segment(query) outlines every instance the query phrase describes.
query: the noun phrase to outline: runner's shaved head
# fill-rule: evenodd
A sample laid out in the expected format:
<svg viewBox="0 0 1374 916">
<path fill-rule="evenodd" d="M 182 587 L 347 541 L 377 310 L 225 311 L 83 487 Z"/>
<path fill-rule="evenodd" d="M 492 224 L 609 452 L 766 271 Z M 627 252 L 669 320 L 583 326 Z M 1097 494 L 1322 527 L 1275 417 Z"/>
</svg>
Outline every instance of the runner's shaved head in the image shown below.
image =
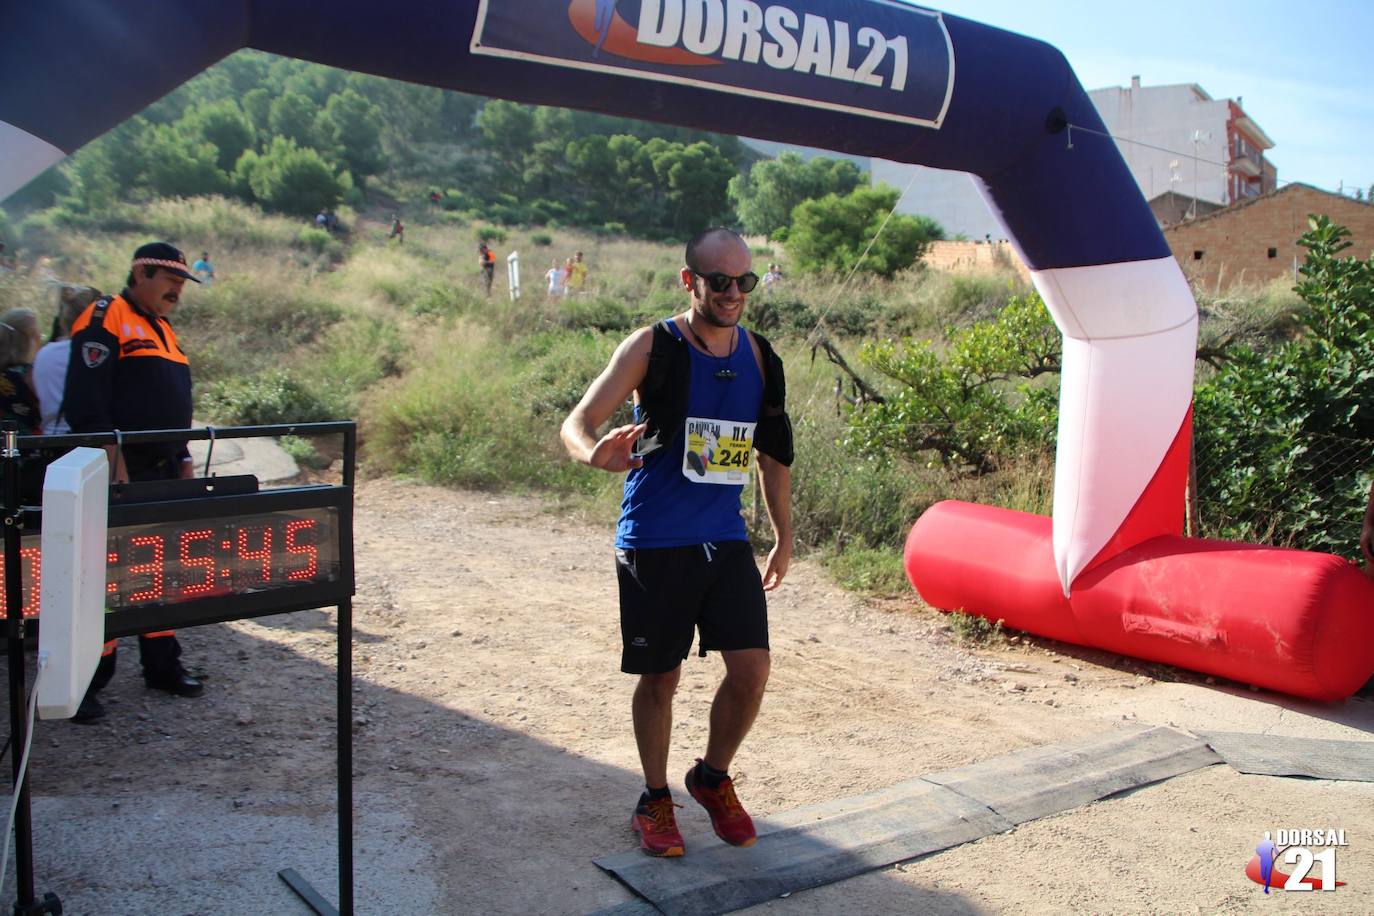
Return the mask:
<svg viewBox="0 0 1374 916">
<path fill-rule="evenodd" d="M 701 263 L 701 259 L 708 252 L 714 253 L 723 250 L 728 250 L 728 246 L 737 246 L 748 252 L 748 247 L 741 236 L 732 230 L 724 227 L 714 227 L 705 230 L 695 236 L 687 243 L 685 251 L 685 263 L 694 269 Z"/>
</svg>

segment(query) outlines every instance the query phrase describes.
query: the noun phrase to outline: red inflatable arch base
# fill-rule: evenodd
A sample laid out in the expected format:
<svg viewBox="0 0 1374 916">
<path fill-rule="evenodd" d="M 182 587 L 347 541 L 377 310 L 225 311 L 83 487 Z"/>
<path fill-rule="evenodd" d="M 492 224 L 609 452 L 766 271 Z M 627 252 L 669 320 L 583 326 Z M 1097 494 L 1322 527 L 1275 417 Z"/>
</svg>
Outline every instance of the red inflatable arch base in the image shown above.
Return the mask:
<svg viewBox="0 0 1374 916">
<path fill-rule="evenodd" d="M 1070 597 L 1065 597 L 1054 567 L 1050 517 L 948 500 L 926 510 L 911 531 L 905 546 L 905 568 L 922 599 L 943 611 L 962 610 L 1037 635 L 1181 667 L 1314 700 L 1329 701 L 1349 697 L 1374 675 L 1374 583 L 1352 564 L 1334 555 L 1166 535 L 1151 538 L 1094 566 L 1076 580 Z"/>
</svg>

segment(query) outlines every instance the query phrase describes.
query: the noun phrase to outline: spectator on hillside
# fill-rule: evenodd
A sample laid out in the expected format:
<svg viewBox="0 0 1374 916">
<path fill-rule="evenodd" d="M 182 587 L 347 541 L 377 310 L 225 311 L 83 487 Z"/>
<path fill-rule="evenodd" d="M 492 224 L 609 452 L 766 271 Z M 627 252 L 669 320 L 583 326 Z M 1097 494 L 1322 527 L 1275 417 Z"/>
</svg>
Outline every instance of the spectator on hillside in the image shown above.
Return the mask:
<svg viewBox="0 0 1374 916">
<path fill-rule="evenodd" d="M 40 349 L 34 361 L 33 375 L 34 387 L 39 402 L 42 434 L 66 434 L 71 429 L 61 413 L 67 369 L 71 351 L 70 332 L 76 318 L 93 302 L 101 297 L 100 291 L 90 286 L 64 286 L 59 295 L 58 311 L 53 322 L 49 342 Z"/>
<path fill-rule="evenodd" d="M 0 316 L 0 422 L 11 421 L 16 423 L 19 435 L 36 435 L 41 433 L 39 404 L 32 385 L 32 364 L 41 342 L 36 313 L 27 308 L 14 308 Z M 26 451 L 20 473 L 20 496 L 25 503 L 35 503 L 40 499 L 44 468 L 41 452 Z"/>
<path fill-rule="evenodd" d="M 783 275 L 778 265 L 770 263 L 767 271 L 762 279 L 765 294 L 773 292 L 775 286 L 781 282 Z"/>
<path fill-rule="evenodd" d="M 214 269 L 209 259 L 208 252 L 202 252 L 200 258 L 195 261 L 192 266 L 192 271 L 204 286 L 208 287 L 213 281 L 215 277 Z"/>
<path fill-rule="evenodd" d="M 556 259 L 551 262 L 551 268 L 546 272 L 547 288 L 547 294 L 550 299 L 559 299 L 567 296 L 567 284 L 569 275 L 567 269 L 559 264 Z"/>
<path fill-rule="evenodd" d="M 0 316 L 0 420 L 12 420 L 18 424 L 20 436 L 41 434 L 41 422 L 38 401 L 32 385 L 32 365 L 41 343 L 37 317 L 33 310 L 21 307 L 12 309 Z"/>
<path fill-rule="evenodd" d="M 567 284 L 569 294 L 580 294 L 585 287 L 588 268 L 583 259 L 583 252 L 577 251 L 571 262 L 571 269 Z"/>
<path fill-rule="evenodd" d="M 403 244 L 405 228 L 398 215 L 393 215 L 392 220 L 392 224 L 388 239 L 395 238 L 398 240 L 398 244 Z"/>
<path fill-rule="evenodd" d="M 495 256 L 485 242 L 480 242 L 478 247 L 479 263 L 486 294 L 490 298 L 494 278 L 495 262 Z"/>
<path fill-rule="evenodd" d="M 429 195 L 429 200 L 432 206 L 439 207 L 441 203 L 441 194 L 436 190 L 432 190 Z"/>
<path fill-rule="evenodd" d="M 329 224 L 329 213 L 326 208 L 322 208 L 315 217 L 315 224 L 317 228 L 326 229 L 327 231 Z"/>
</svg>

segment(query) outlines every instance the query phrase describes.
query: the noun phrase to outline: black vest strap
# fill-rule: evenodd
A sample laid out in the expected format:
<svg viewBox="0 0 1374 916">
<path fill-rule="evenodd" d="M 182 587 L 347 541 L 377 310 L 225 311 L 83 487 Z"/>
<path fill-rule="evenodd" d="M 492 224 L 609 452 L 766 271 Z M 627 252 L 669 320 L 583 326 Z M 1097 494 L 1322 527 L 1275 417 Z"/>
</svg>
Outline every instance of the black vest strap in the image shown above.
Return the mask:
<svg viewBox="0 0 1374 916">
<path fill-rule="evenodd" d="M 648 368 L 639 389 L 641 414 L 648 428 L 641 438 L 641 454 L 647 454 L 667 442 L 659 434 L 671 437 L 672 433 L 686 419 L 691 375 L 689 343 L 672 331 L 670 319 L 664 319 L 654 326 Z M 755 433 L 755 448 L 789 467 L 794 458 L 791 424 L 785 410 L 785 380 L 782 362 L 765 336 L 749 331 L 759 346 L 763 368 L 763 397 Z"/>
</svg>

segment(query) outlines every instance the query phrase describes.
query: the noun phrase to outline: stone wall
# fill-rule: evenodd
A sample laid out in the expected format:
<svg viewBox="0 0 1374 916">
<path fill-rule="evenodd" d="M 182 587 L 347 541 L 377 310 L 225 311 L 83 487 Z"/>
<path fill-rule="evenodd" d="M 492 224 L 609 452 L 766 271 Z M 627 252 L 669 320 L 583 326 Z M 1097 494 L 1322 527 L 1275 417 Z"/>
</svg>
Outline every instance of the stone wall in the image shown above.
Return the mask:
<svg viewBox="0 0 1374 916">
<path fill-rule="evenodd" d="M 1011 244 L 1006 242 L 950 241 L 931 242 L 922 261 L 929 267 L 942 270 L 1012 270 L 1029 282 L 1030 272 L 1019 258 Z"/>
<path fill-rule="evenodd" d="M 1309 214 L 1324 214 L 1352 231 L 1352 248 L 1346 253 L 1367 259 L 1374 248 L 1374 205 L 1296 183 L 1261 197 L 1250 199 L 1203 217 L 1164 229 L 1165 238 L 1188 278 L 1208 291 L 1222 291 L 1236 285 L 1264 285 L 1278 278 L 1294 278 L 1306 252 L 1296 242 L 1307 231 Z"/>
</svg>

